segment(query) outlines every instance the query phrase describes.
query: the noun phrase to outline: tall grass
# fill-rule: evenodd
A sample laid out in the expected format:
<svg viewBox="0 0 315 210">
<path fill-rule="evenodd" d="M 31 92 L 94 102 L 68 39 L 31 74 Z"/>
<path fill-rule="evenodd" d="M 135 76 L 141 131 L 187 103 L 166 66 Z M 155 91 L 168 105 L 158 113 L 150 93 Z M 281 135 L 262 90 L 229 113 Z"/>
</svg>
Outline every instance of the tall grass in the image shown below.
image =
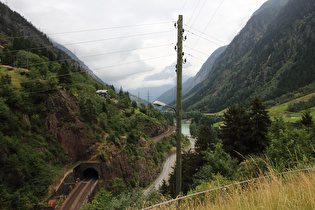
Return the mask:
<svg viewBox="0 0 315 210">
<path fill-rule="evenodd" d="M 314 169 L 309 171 L 301 171 L 293 173 L 288 173 L 281 175 L 272 175 L 268 177 L 254 180 L 255 181 L 241 185 L 235 185 L 226 189 L 226 191 L 219 190 L 189 198 L 181 201 L 181 209 L 315 209 L 315 173 Z M 159 207 L 156 209 L 177 209 L 177 201 Z"/>
</svg>

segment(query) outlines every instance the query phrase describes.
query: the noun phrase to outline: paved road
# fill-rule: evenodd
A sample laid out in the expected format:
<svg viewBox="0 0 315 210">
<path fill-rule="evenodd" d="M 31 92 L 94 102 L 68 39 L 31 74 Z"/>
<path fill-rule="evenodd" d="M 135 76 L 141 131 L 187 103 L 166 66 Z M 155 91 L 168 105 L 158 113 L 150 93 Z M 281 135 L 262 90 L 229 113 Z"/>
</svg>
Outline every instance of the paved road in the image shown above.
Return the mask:
<svg viewBox="0 0 315 210">
<path fill-rule="evenodd" d="M 170 173 L 172 172 L 172 168 L 175 164 L 176 160 L 176 153 L 172 152 L 174 153 L 167 158 L 163 168 L 162 172 L 159 176 L 154 182 L 148 189 L 144 191 L 144 195 L 147 196 L 152 189 L 154 189 L 158 190 L 159 188 L 162 184 L 163 180 L 164 180 L 168 181 Z M 191 144 L 190 147 L 186 148 L 185 151 L 187 151 L 190 149 L 194 149 L 195 143 L 195 139 L 190 137 L 189 138 Z"/>
</svg>

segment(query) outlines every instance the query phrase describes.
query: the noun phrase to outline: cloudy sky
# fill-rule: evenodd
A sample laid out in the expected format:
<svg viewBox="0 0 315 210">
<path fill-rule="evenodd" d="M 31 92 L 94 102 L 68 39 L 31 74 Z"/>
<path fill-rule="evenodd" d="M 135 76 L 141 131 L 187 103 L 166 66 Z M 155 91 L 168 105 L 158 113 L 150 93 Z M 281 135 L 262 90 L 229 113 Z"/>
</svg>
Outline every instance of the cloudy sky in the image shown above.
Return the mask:
<svg viewBox="0 0 315 210">
<path fill-rule="evenodd" d="M 19 13 L 55 41 L 63 45 L 73 52 L 98 76 L 105 82 L 132 92 L 137 90 L 168 85 L 175 86 L 174 78 L 176 78 L 175 70 L 176 54 L 174 48 L 177 38 L 177 32 L 174 26 L 179 14 L 183 14 L 185 34 L 188 38 L 184 43 L 184 51 L 187 62 L 183 67 L 183 74 L 185 78 L 195 75 L 202 65 L 215 49 L 229 43 L 245 25 L 251 15 L 267 0 L 126 0 L 18 0 L 0 0 Z"/>
</svg>

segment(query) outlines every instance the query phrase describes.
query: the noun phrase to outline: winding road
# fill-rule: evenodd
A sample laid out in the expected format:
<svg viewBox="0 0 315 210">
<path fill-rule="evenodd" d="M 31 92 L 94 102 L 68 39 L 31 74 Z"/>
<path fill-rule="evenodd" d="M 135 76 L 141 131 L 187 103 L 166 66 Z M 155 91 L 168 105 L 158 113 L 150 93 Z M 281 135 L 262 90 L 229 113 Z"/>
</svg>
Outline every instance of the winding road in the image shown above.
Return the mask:
<svg viewBox="0 0 315 210">
<path fill-rule="evenodd" d="M 172 172 L 172 168 L 175 164 L 176 160 L 176 155 L 175 151 L 169 153 L 171 153 L 171 154 L 166 160 L 162 171 L 160 175 L 148 189 L 144 191 L 144 196 L 147 196 L 150 192 L 150 191 L 154 189 L 157 191 L 162 184 L 163 180 L 168 181 L 170 173 Z M 187 151 L 190 149 L 194 149 L 195 143 L 195 139 L 190 137 L 188 137 L 190 141 L 191 145 L 187 148 L 185 148 L 185 151 Z M 163 135 L 166 136 L 168 135 Z"/>
</svg>

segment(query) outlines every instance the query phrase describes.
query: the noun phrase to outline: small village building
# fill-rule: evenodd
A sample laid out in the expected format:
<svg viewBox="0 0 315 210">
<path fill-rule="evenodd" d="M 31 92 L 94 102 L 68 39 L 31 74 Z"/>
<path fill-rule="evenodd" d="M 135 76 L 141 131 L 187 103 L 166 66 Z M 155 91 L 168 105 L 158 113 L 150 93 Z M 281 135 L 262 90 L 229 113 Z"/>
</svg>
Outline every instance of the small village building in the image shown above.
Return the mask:
<svg viewBox="0 0 315 210">
<path fill-rule="evenodd" d="M 110 97 L 109 91 L 107 90 L 97 90 L 96 93 L 97 95 L 106 99 L 109 99 Z"/>
</svg>

